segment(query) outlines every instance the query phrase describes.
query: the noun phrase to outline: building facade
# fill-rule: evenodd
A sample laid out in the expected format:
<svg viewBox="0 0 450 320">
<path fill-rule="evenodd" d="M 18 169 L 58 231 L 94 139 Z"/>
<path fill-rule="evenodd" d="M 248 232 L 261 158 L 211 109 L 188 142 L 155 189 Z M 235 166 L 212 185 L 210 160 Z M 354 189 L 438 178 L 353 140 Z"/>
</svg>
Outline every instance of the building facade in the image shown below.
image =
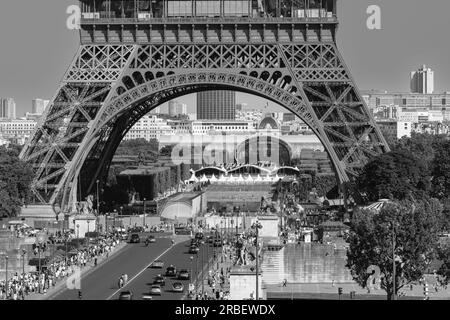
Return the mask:
<svg viewBox="0 0 450 320">
<path fill-rule="evenodd" d="M 236 120 L 236 94 L 234 91 L 224 90 L 211 90 L 197 93 L 197 120 Z"/>
<path fill-rule="evenodd" d="M 432 94 L 434 91 L 434 71 L 431 69 L 426 67 L 424 64 L 419 70 L 411 72 L 410 81 L 411 92 L 413 93 Z"/>
<path fill-rule="evenodd" d="M 175 117 L 181 115 L 187 115 L 187 105 L 178 101 L 170 101 L 168 106 L 169 116 L 171 117 Z"/>
<path fill-rule="evenodd" d="M 33 132 L 37 122 L 33 120 L 14 119 L 12 120 L 4 120 L 0 121 L 0 133 L 3 138 L 13 142 L 21 145 L 25 143 L 28 138 L 30 137 Z"/>
<path fill-rule="evenodd" d="M 0 98 L 0 118 L 7 119 L 16 119 L 16 104 L 13 98 Z"/>
<path fill-rule="evenodd" d="M 31 114 L 35 114 L 42 115 L 44 112 L 49 103 L 49 100 L 37 99 L 33 99 L 32 102 L 32 109 Z"/>
<path fill-rule="evenodd" d="M 161 135 L 172 135 L 172 126 L 168 125 L 167 121 L 156 116 L 148 116 L 146 115 L 139 120 L 129 131 L 125 136 L 123 140 L 144 139 L 148 141 L 154 139 L 159 139 Z"/>
<path fill-rule="evenodd" d="M 412 123 L 410 122 L 394 121 L 377 121 L 377 123 L 380 128 L 380 129 L 387 140 L 393 140 L 400 139 L 404 137 L 411 137 L 412 127 Z"/>
</svg>

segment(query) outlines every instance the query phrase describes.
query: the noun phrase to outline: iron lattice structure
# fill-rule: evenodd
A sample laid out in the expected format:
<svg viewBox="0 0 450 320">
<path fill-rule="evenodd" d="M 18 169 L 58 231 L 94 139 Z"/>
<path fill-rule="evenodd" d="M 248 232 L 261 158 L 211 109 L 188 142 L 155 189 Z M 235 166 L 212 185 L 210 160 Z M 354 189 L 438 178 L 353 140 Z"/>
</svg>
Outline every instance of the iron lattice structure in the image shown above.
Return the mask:
<svg viewBox="0 0 450 320">
<path fill-rule="evenodd" d="M 39 203 L 61 205 L 63 212 L 70 212 L 77 201 L 94 192 L 96 181 L 106 174 L 116 148 L 129 129 L 144 115 L 159 105 L 178 97 L 203 90 L 224 89 L 240 91 L 260 96 L 278 103 L 303 120 L 320 139 L 328 153 L 340 182 L 347 182 L 357 176 L 368 159 L 389 150 L 387 144 L 363 100 L 336 46 L 335 37 L 338 21 L 334 18 L 320 19 L 281 18 L 264 19 L 248 18 L 209 18 L 171 19 L 163 18 L 148 22 L 111 19 L 82 20 L 81 44 L 55 95 L 21 154 L 21 158 L 32 164 L 35 170 L 32 190 Z"/>
</svg>

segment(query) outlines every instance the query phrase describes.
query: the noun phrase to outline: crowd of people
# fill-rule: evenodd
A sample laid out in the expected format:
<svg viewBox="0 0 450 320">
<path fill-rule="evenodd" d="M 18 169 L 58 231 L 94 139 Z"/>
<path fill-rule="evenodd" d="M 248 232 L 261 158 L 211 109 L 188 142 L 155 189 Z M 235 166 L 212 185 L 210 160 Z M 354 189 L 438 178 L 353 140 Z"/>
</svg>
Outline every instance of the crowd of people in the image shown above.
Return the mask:
<svg viewBox="0 0 450 320">
<path fill-rule="evenodd" d="M 95 242 L 83 248 L 78 249 L 65 257 L 59 257 L 59 259 L 53 261 L 39 271 L 31 273 L 19 274 L 17 273 L 6 282 L 6 279 L 0 282 L 0 300 L 10 299 L 17 300 L 24 300 L 27 295 L 34 294 L 46 294 L 48 290 L 55 286 L 60 281 L 69 277 L 80 268 L 86 267 L 88 263 L 93 263 L 93 266 L 97 266 L 98 258 L 104 256 L 108 257 L 110 252 L 120 243 L 120 239 L 115 233 L 110 235 L 100 238 Z"/>
</svg>

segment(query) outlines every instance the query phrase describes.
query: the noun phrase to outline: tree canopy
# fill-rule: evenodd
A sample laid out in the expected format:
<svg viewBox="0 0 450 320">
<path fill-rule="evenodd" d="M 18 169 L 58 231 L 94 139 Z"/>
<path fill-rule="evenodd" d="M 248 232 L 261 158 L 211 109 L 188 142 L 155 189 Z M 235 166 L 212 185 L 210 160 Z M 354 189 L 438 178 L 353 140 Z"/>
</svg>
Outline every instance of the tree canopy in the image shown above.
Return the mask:
<svg viewBox="0 0 450 320">
<path fill-rule="evenodd" d="M 381 289 L 385 290 L 389 300 L 393 295 L 393 254 L 395 250 L 396 272 L 395 283 L 396 293 L 405 286 L 422 278 L 432 260 L 437 257 L 438 243 L 438 232 L 440 228 L 442 209 L 436 200 L 429 201 L 403 202 L 386 203 L 379 213 L 369 210 L 363 210 L 356 212 L 353 218 L 351 231 L 347 240 L 350 246 L 347 252 L 347 265 L 355 281 L 364 288 L 368 287 L 371 274 L 367 273 L 374 266 L 380 270 L 380 277 L 379 282 Z"/>
<path fill-rule="evenodd" d="M 364 168 L 363 172 L 358 180 L 358 188 L 367 196 L 366 201 L 377 201 L 384 198 L 401 200 L 408 199 L 415 199 L 424 197 L 429 188 L 429 170 L 426 162 L 422 159 L 405 150 L 400 150 L 383 154 L 371 160 Z"/>
<path fill-rule="evenodd" d="M 7 149 L 4 147 L 0 147 L 0 216 L 13 217 L 17 216 L 19 214 L 21 206 L 28 203 L 31 197 L 30 187 L 33 175 L 31 167 L 18 159 L 18 148 Z"/>
</svg>

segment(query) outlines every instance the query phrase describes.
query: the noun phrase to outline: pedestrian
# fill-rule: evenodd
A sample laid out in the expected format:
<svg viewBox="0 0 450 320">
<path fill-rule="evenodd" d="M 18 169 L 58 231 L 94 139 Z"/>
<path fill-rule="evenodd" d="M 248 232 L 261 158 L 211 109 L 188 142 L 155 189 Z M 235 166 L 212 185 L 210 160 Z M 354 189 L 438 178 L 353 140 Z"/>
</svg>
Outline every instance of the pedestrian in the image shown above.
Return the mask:
<svg viewBox="0 0 450 320">
<path fill-rule="evenodd" d="M 80 291 L 78 291 L 78 299 L 81 300 L 82 300 L 82 292 Z"/>
<path fill-rule="evenodd" d="M 287 287 L 287 279 L 284 279 L 283 282 L 283 287 Z"/>
<path fill-rule="evenodd" d="M 94 266 L 97 266 L 97 257 L 95 257 L 94 260 Z"/>
</svg>

